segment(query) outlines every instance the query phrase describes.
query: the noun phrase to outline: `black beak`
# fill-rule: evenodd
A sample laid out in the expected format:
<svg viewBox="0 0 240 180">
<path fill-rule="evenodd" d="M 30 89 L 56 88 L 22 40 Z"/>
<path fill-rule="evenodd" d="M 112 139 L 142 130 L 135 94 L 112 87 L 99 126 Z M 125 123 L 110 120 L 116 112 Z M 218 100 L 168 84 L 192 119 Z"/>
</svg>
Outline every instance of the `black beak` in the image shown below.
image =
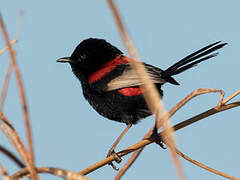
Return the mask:
<svg viewBox="0 0 240 180">
<path fill-rule="evenodd" d="M 62 57 L 64 58 L 60 58 L 56 61 L 59 62 L 64 63 L 68 63 L 72 62 L 70 58 L 71 57 Z"/>
</svg>

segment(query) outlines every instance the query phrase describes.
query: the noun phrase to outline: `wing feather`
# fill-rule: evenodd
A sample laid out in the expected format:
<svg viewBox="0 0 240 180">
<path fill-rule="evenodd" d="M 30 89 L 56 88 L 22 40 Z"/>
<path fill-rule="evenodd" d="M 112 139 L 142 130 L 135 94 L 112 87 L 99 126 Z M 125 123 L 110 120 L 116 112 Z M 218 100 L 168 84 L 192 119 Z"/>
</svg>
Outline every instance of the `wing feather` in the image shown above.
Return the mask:
<svg viewBox="0 0 240 180">
<path fill-rule="evenodd" d="M 125 68 L 121 76 L 119 76 L 111 80 L 107 85 L 107 91 L 110 91 L 124 88 L 129 87 L 139 86 L 143 84 L 142 83 L 139 78 L 130 66 L 129 62 L 128 64 L 125 64 L 124 67 Z M 161 79 L 161 74 L 162 70 L 153 66 L 146 64 L 144 64 L 147 72 L 150 77 L 154 83 L 164 84 L 166 82 L 162 77 Z"/>
</svg>

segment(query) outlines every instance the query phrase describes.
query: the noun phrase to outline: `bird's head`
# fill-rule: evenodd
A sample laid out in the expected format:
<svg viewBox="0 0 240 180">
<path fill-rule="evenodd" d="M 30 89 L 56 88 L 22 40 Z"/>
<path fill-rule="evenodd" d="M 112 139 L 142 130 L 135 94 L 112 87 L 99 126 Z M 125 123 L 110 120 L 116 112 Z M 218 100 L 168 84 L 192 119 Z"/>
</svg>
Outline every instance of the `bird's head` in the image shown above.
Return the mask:
<svg viewBox="0 0 240 180">
<path fill-rule="evenodd" d="M 83 40 L 75 49 L 70 57 L 66 57 L 58 59 L 57 62 L 67 63 L 71 63 L 70 64 L 73 70 L 76 69 L 81 72 L 87 74 L 85 75 L 90 74 L 94 72 L 100 68 L 107 62 L 113 59 L 117 56 L 121 54 L 123 54 L 120 50 L 113 46 L 109 43 L 103 39 L 92 38 L 88 38 L 90 39 Z"/>
</svg>

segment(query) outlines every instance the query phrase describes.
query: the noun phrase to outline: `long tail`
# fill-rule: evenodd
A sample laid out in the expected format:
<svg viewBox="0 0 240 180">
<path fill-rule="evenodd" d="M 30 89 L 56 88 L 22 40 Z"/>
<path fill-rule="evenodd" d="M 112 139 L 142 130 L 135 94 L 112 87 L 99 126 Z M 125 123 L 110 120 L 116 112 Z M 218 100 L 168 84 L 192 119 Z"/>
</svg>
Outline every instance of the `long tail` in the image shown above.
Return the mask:
<svg viewBox="0 0 240 180">
<path fill-rule="evenodd" d="M 195 66 L 199 63 L 203 61 L 207 60 L 218 55 L 220 53 L 211 53 L 227 45 L 227 43 L 221 43 L 221 41 L 218 41 L 203 48 L 187 56 L 171 66 L 169 68 L 162 72 L 162 77 L 166 79 L 169 82 L 173 84 L 179 85 L 179 83 L 170 76 L 173 76 L 189 69 Z"/>
</svg>

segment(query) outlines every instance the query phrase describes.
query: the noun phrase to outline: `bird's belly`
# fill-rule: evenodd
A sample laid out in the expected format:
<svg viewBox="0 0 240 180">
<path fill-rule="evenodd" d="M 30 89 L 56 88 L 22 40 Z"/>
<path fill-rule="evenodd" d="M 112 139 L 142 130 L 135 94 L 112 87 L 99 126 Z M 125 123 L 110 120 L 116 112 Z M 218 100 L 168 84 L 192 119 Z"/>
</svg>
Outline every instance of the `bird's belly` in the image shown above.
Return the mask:
<svg viewBox="0 0 240 180">
<path fill-rule="evenodd" d="M 134 124 L 139 120 L 148 116 L 152 114 L 150 112 L 142 95 L 138 95 L 133 97 L 127 97 L 123 95 L 116 91 L 110 91 L 112 92 L 100 93 L 102 94 L 92 93 L 84 93 L 85 98 L 86 98 L 92 107 L 101 115 L 111 120 L 122 122 L 128 124 Z"/>
</svg>

